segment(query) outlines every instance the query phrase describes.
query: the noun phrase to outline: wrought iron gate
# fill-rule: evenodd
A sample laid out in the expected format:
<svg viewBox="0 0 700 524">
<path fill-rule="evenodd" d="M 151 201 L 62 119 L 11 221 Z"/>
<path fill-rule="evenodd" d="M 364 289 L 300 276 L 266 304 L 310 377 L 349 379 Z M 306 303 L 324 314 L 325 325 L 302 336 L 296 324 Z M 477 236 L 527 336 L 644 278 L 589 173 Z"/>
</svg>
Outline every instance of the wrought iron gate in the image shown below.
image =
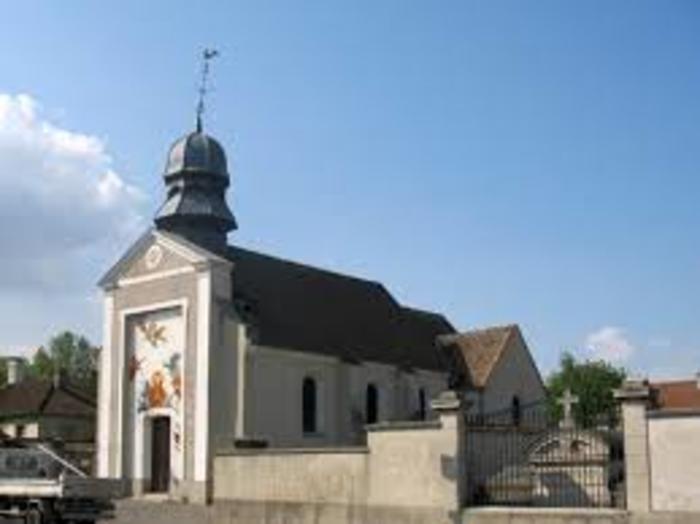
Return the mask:
<svg viewBox="0 0 700 524">
<path fill-rule="evenodd" d="M 466 415 L 466 463 L 469 505 L 500 505 L 570 507 L 624 507 L 624 467 L 620 418 L 617 411 L 583 424 L 575 424 L 569 409 L 566 417 L 561 421 L 552 416 L 545 402 L 527 406 L 515 406 L 511 409 L 484 415 Z"/>
</svg>

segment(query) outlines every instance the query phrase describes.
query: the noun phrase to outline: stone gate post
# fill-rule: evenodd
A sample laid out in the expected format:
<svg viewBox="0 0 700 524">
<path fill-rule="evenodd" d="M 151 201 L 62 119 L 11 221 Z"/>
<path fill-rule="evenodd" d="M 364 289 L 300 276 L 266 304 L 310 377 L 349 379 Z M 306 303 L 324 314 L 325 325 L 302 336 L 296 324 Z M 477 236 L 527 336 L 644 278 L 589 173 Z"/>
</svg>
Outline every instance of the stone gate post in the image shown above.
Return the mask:
<svg viewBox="0 0 700 524">
<path fill-rule="evenodd" d="M 647 512 L 651 510 L 649 446 L 648 435 L 647 410 L 651 395 L 648 382 L 639 380 L 628 380 L 620 389 L 615 392 L 615 398 L 621 401 L 624 438 L 626 500 L 628 510 L 638 512 Z"/>
<path fill-rule="evenodd" d="M 438 414 L 443 432 L 448 433 L 454 452 L 453 472 L 456 478 L 455 506 L 453 509 L 458 511 L 465 504 L 467 491 L 466 472 L 465 439 L 464 407 L 462 398 L 458 392 L 451 390 L 446 390 L 431 402 L 431 408 Z"/>
</svg>

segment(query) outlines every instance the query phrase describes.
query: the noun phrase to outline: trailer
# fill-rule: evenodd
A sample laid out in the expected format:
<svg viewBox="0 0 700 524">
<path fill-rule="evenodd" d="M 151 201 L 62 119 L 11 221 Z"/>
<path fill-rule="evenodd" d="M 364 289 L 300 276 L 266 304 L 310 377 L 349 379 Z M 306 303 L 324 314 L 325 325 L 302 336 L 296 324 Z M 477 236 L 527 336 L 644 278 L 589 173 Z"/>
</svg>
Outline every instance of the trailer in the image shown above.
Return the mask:
<svg viewBox="0 0 700 524">
<path fill-rule="evenodd" d="M 99 519 L 112 518 L 114 510 L 113 500 L 122 494 L 121 484 L 118 480 L 92 478 L 42 444 L 35 444 L 27 446 L 10 444 L 0 448 L 0 517 L 16 519 L 21 519 L 27 524 L 76 523 L 84 524 L 93 523 Z"/>
</svg>

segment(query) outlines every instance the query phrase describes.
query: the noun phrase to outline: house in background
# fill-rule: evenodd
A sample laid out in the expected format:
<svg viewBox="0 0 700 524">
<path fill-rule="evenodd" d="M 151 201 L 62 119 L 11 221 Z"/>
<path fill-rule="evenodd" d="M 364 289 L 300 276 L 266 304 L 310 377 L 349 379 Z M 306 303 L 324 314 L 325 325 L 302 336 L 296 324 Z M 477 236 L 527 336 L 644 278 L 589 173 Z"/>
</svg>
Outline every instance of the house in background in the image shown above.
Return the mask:
<svg viewBox="0 0 700 524">
<path fill-rule="evenodd" d="M 668 412 L 675 411 L 681 412 L 686 411 L 700 410 L 700 373 L 698 373 L 694 379 L 662 381 L 652 381 L 649 385 L 652 395 L 652 407 L 657 410 Z"/>
<path fill-rule="evenodd" d="M 462 370 L 462 375 L 459 379 L 469 405 L 469 413 L 482 415 L 510 410 L 517 417 L 523 408 L 535 405 L 545 400 L 546 392 L 542 378 L 518 325 L 505 325 L 440 336 L 438 342 L 441 348 L 454 363 L 453 368 Z"/>
<path fill-rule="evenodd" d="M 71 384 L 59 375 L 53 380 L 41 380 L 31 377 L 25 377 L 23 371 L 24 360 L 17 358 L 7 359 L 8 366 L 8 380 L 6 385 L 0 389 L 0 430 L 5 438 L 16 439 L 27 442 L 47 442 L 60 453 L 70 459 L 85 471 L 92 471 L 96 418 L 96 405 L 94 396 Z"/>
</svg>

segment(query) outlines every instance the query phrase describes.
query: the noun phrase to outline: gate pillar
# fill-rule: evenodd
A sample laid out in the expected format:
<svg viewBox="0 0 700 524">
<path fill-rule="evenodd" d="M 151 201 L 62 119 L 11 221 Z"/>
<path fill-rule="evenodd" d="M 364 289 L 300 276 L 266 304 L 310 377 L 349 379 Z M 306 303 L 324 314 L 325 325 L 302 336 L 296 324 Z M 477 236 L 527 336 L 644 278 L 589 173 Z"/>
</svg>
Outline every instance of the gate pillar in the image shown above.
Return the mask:
<svg viewBox="0 0 700 524">
<path fill-rule="evenodd" d="M 650 511 L 650 469 L 648 447 L 648 427 L 646 410 L 651 397 L 650 389 L 646 381 L 634 380 L 628 380 L 621 389 L 615 391 L 615 398 L 621 401 L 624 437 L 625 473 L 625 484 L 627 509 L 631 511 L 646 512 Z"/>
<path fill-rule="evenodd" d="M 454 450 L 453 474 L 456 476 L 455 511 L 465 505 L 467 493 L 465 443 L 466 437 L 464 415 L 464 402 L 459 393 L 452 390 L 447 390 L 431 401 L 431 409 L 438 414 L 441 426 L 441 430 L 445 433 L 445 437 L 451 440 L 451 446 Z"/>
</svg>

